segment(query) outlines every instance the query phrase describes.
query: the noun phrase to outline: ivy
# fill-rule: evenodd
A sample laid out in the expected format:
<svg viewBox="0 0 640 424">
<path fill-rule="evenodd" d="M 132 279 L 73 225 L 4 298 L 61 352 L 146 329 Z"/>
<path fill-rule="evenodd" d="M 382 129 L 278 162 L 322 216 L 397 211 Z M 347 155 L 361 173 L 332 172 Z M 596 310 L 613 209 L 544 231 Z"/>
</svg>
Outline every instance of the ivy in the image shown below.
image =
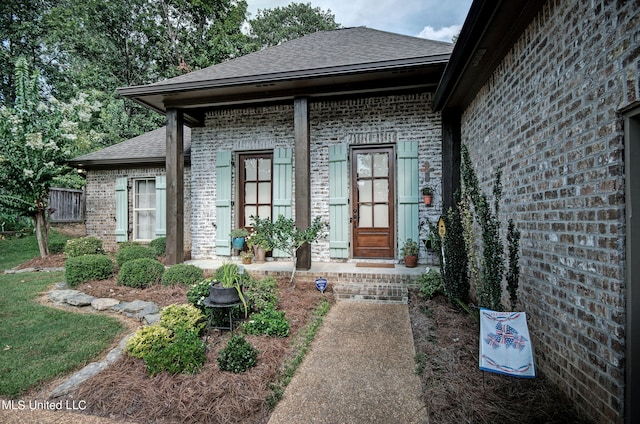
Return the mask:
<svg viewBox="0 0 640 424">
<path fill-rule="evenodd" d="M 444 253 L 444 290 L 446 295 L 452 304 L 457 307 L 459 301 L 468 302 L 470 285 L 468 275 L 468 258 L 463 231 L 463 227 L 461 219 L 460 209 L 457 206 L 448 210 L 445 216 L 446 233 L 443 241 L 445 246 Z"/>
<path fill-rule="evenodd" d="M 508 270 L 506 278 L 507 282 L 507 287 L 510 297 L 510 304 L 512 309 L 515 310 L 517 302 L 517 293 L 520 270 L 519 267 L 519 250 L 520 232 L 516 227 L 512 219 L 509 219 L 508 224 L 507 236 L 509 259 Z"/>
</svg>

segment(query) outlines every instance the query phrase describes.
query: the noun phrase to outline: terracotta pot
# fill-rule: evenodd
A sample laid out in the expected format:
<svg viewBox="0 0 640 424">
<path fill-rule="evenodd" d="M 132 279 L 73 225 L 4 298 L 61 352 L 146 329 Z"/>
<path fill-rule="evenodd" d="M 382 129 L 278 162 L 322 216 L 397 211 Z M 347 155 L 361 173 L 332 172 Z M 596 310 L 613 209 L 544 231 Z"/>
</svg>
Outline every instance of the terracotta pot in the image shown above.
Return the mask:
<svg viewBox="0 0 640 424">
<path fill-rule="evenodd" d="M 404 258 L 405 266 L 408 268 L 413 268 L 417 266 L 418 256 L 416 255 L 412 256 L 404 256 Z"/>
<path fill-rule="evenodd" d="M 432 195 L 424 195 L 424 199 L 423 197 L 424 203 L 425 205 L 430 206 L 432 202 Z"/>
<path fill-rule="evenodd" d="M 259 246 L 254 246 L 255 262 L 257 263 L 261 263 L 265 262 L 266 258 L 266 253 L 265 249 Z"/>
<path fill-rule="evenodd" d="M 248 265 L 252 263 L 252 257 L 248 257 L 248 256 L 246 257 L 242 257 L 242 264 Z"/>
</svg>

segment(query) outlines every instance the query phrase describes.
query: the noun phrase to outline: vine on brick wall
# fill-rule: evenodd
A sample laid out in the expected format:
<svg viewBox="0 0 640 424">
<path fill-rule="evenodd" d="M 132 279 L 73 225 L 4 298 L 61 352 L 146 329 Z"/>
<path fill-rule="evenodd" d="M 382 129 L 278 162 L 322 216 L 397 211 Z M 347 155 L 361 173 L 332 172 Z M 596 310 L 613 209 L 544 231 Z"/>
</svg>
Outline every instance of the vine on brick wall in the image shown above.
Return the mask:
<svg viewBox="0 0 640 424">
<path fill-rule="evenodd" d="M 507 284 L 507 288 L 509 292 L 511 309 L 515 311 L 517 303 L 517 293 L 520 270 L 519 265 L 519 250 L 520 232 L 516 227 L 512 219 L 509 219 L 508 224 L 507 238 L 509 258 L 508 271 L 506 276 Z"/>
<path fill-rule="evenodd" d="M 500 223 L 498 219 L 499 206 L 502 195 L 501 170 L 497 170 L 493 188 L 494 201 L 492 209 L 486 196 L 479 187 L 479 181 L 475 173 L 467 147 L 463 145 L 461 151 L 462 155 L 461 172 L 461 178 L 463 186 L 463 193 L 473 207 L 477 221 L 480 227 L 482 244 L 481 248 L 482 254 L 480 277 L 478 284 L 478 298 L 480 306 L 495 310 L 503 310 L 504 308 L 501 302 L 502 292 L 502 282 L 505 271 L 504 254 L 504 246 L 500 237 Z M 473 225 L 465 221 L 466 232 L 465 236 L 469 252 L 474 252 L 472 235 Z M 514 263 L 510 261 L 510 272 L 511 278 L 518 278 L 519 274 L 517 259 Z M 472 276 L 476 258 L 472 253 L 469 258 L 472 265 Z M 513 247 L 517 253 L 519 237 Z"/>
<path fill-rule="evenodd" d="M 468 274 L 468 259 L 460 210 L 457 206 L 449 209 L 444 217 L 446 227 L 446 231 L 444 239 L 444 272 L 443 277 L 445 294 L 455 307 L 459 307 L 460 302 L 466 304 L 469 299 L 469 290 L 470 286 Z M 456 193 L 458 201 L 461 194 Z"/>
</svg>

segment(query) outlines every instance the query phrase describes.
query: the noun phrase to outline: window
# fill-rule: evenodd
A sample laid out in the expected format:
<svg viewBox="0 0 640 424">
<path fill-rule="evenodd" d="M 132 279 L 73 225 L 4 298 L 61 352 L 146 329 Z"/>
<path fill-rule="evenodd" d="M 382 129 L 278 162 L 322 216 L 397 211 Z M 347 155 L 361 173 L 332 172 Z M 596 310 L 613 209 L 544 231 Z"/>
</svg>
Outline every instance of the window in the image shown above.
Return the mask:
<svg viewBox="0 0 640 424">
<path fill-rule="evenodd" d="M 135 179 L 134 184 L 133 212 L 134 240 L 151 240 L 155 238 L 156 210 L 156 183 L 155 179 Z"/>
<path fill-rule="evenodd" d="M 252 215 L 264 218 L 271 218 L 272 214 L 272 153 L 263 153 L 261 154 L 246 154 L 240 155 L 240 197 L 239 214 L 241 227 L 249 227 L 251 222 L 250 218 Z"/>
</svg>

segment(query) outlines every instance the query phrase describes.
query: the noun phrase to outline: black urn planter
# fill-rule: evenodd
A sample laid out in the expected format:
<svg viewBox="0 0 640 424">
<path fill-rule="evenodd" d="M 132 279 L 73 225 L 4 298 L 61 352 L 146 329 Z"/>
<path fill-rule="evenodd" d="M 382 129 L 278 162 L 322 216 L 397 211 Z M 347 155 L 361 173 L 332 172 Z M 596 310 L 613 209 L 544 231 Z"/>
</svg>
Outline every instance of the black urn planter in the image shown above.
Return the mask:
<svg viewBox="0 0 640 424">
<path fill-rule="evenodd" d="M 210 292 L 209 299 L 212 303 L 219 304 L 229 304 L 240 303 L 241 301 L 238 291 L 235 286 L 230 288 L 222 287 L 217 281 L 210 286 Z"/>
</svg>

